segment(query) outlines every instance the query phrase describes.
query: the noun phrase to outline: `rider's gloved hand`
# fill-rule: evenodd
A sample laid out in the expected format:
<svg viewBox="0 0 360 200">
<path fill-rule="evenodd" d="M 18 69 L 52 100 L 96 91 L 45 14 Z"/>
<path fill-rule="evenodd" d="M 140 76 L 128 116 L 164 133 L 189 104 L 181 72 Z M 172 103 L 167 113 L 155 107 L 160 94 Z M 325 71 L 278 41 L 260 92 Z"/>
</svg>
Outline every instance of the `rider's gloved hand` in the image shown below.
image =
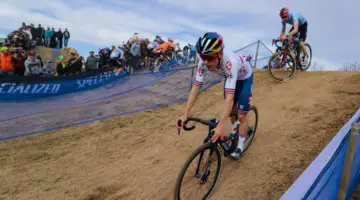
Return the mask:
<svg viewBox="0 0 360 200">
<path fill-rule="evenodd" d="M 287 36 L 285 35 L 281 36 L 278 38 L 281 40 L 285 40 Z"/>
<path fill-rule="evenodd" d="M 179 119 L 176 123 L 178 129 L 180 129 L 184 126 L 184 122 L 188 119 L 188 116 L 187 115 L 183 115 L 183 116 L 179 118 Z M 179 122 L 180 119 L 180 124 Z"/>
</svg>

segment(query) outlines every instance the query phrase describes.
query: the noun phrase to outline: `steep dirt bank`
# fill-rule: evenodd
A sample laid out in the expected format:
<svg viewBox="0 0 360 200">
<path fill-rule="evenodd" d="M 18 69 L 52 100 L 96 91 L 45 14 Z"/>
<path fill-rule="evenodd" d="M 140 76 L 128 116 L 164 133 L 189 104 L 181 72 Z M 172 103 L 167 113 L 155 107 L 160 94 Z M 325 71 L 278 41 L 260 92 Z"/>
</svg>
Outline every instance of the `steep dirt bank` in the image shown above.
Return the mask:
<svg viewBox="0 0 360 200">
<path fill-rule="evenodd" d="M 182 114 L 185 103 L 181 103 L 135 114 L 87 124 L 62 130 L 0 142 L 0 177 L 2 181 L 0 185 L 0 197 L 4 199 L 171 199 L 176 178 L 181 166 L 192 151 L 200 145 L 207 129 L 200 126 L 192 132 L 183 132 L 179 137 L 174 127 L 176 117 Z M 255 74 L 253 102 L 258 108 L 260 116 L 259 127 L 254 143 L 248 154 L 238 162 L 224 160 L 222 173 L 212 199 L 278 199 L 332 138 L 359 106 L 360 94 L 358 84 L 360 80 L 360 73 L 330 72 L 309 72 L 297 74 L 295 79 L 285 84 L 277 84 L 270 80 L 264 70 Z M 202 94 L 193 114 L 198 117 L 209 118 L 219 114 L 222 106 L 222 82 Z"/>
</svg>

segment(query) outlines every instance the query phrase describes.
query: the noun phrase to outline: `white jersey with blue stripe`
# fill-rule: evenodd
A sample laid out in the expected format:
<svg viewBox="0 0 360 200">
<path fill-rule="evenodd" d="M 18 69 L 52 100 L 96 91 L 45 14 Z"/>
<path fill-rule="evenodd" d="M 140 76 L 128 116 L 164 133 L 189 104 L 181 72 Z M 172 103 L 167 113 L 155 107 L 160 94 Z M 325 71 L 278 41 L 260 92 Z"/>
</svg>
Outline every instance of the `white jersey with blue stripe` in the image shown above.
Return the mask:
<svg viewBox="0 0 360 200">
<path fill-rule="evenodd" d="M 222 62 L 219 69 L 215 69 L 209 70 L 207 66 L 203 62 L 199 56 L 198 68 L 196 76 L 196 80 L 194 84 L 198 86 L 202 86 L 203 82 L 203 75 L 208 71 L 226 77 L 225 88 L 225 93 L 231 94 L 235 93 L 236 84 L 237 80 L 244 80 L 248 78 L 252 75 L 252 69 L 251 67 L 244 57 L 237 55 L 231 51 L 223 50 L 223 57 Z"/>
<path fill-rule="evenodd" d="M 286 24 L 290 24 L 293 25 L 295 21 L 296 22 L 299 22 L 299 26 L 300 26 L 306 23 L 307 22 L 306 18 L 299 13 L 298 12 L 290 11 L 289 14 L 289 19 L 287 20 L 282 20 L 282 25 L 285 26 Z"/>
</svg>

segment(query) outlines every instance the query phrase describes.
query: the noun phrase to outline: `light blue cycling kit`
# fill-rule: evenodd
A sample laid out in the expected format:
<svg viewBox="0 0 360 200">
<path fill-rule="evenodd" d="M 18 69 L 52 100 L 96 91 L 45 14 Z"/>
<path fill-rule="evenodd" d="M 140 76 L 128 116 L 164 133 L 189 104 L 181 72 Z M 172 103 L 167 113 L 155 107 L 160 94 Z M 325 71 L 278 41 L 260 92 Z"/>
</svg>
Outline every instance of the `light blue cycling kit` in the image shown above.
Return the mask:
<svg viewBox="0 0 360 200">
<path fill-rule="evenodd" d="M 282 20 L 282 25 L 284 26 L 287 24 L 285 23 L 293 25 L 295 20 L 295 22 L 297 21 L 299 22 L 299 26 L 300 26 L 306 23 L 307 21 L 305 17 L 299 13 L 297 12 L 292 11 L 290 12 L 289 13 L 289 19 L 285 21 L 286 20 Z"/>
</svg>

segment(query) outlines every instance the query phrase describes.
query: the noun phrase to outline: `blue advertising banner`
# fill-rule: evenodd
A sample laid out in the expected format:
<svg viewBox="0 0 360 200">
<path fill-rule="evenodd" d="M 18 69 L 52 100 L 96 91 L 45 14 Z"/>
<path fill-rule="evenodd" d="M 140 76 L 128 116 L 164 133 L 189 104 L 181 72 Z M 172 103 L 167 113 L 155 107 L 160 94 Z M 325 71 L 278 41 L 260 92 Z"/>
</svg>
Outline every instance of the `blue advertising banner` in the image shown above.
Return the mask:
<svg viewBox="0 0 360 200">
<path fill-rule="evenodd" d="M 46 97 L 62 95 L 76 92 L 93 89 L 111 84 L 118 79 L 129 75 L 124 72 L 116 74 L 111 70 L 108 71 L 104 71 L 97 74 L 88 74 L 88 76 L 81 76 L 57 77 L 50 77 L 56 79 L 27 79 L 22 82 L 17 80 L 16 81 L 6 82 L 6 80 L 2 80 L 0 84 L 0 101 L 3 102 L 14 101 L 19 102 L 33 100 Z"/>
<path fill-rule="evenodd" d="M 336 200 L 338 198 L 339 188 L 341 181 L 346 153 L 351 132 L 351 124 L 355 122 L 359 123 L 360 119 L 360 109 L 358 109 L 351 119 L 348 121 L 317 157 L 298 178 L 284 194 L 281 198 L 281 200 L 314 199 Z M 358 137 L 354 156 L 352 164 L 350 177 L 345 200 L 349 200 L 359 181 L 360 177 L 360 159 L 358 159 L 360 152 L 360 137 Z"/>
</svg>

